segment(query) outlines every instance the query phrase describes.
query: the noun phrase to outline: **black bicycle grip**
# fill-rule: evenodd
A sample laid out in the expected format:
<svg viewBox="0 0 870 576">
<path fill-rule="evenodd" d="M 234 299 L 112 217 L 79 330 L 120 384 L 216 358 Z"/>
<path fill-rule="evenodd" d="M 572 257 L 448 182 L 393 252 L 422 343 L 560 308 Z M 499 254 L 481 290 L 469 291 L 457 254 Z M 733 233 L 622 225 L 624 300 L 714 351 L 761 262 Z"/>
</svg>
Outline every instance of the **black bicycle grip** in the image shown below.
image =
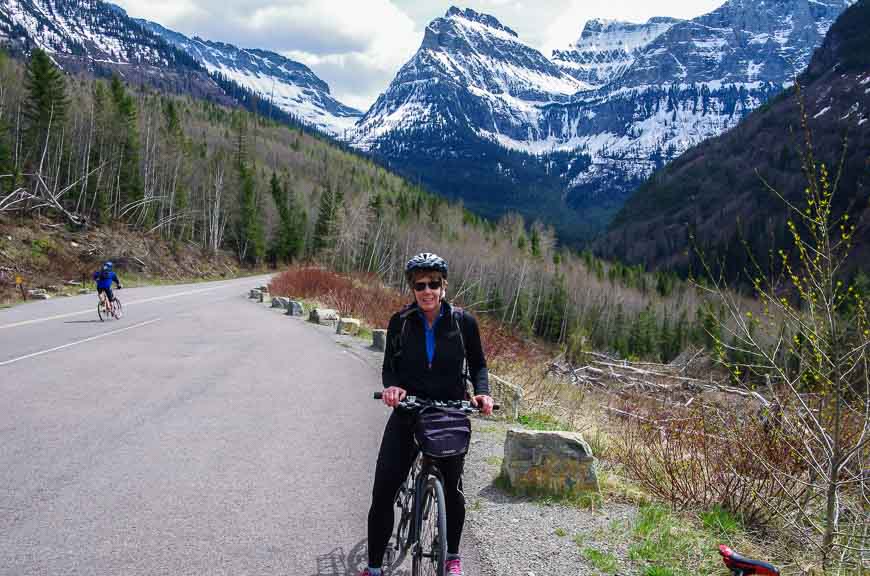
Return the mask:
<svg viewBox="0 0 870 576">
<path fill-rule="evenodd" d="M 383 392 L 379 391 L 378 392 L 374 392 L 373 397 L 375 400 L 379 400 L 382 399 L 383 395 Z"/>
</svg>

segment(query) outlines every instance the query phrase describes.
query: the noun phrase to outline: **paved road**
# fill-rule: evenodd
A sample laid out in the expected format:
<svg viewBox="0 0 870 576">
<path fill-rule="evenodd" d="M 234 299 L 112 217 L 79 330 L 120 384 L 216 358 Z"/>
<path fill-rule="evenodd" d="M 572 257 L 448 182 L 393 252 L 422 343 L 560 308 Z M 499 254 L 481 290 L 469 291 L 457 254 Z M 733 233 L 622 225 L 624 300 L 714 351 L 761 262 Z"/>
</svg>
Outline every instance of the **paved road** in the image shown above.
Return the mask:
<svg viewBox="0 0 870 576">
<path fill-rule="evenodd" d="M 376 453 L 387 410 L 370 399 L 372 390 L 381 388 L 379 374 L 360 346 L 338 345 L 332 332 L 251 304 L 243 294 L 263 278 L 181 286 L 120 290 L 126 314 L 120 321 L 98 322 L 95 295 L 36 302 L 0 312 L 0 575 L 85 574 L 169 574 L 341 575 L 354 574 L 365 558 L 365 520 Z M 477 573 L 474 550 L 467 550 L 468 574 Z"/>
</svg>

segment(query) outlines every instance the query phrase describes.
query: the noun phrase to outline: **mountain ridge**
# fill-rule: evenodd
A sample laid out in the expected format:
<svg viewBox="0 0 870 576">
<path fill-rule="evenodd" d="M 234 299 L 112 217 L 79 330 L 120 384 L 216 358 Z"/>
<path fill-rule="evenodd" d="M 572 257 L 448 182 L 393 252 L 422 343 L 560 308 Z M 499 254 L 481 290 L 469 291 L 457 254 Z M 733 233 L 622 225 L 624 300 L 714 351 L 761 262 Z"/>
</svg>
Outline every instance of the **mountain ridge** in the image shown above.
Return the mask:
<svg viewBox="0 0 870 576">
<path fill-rule="evenodd" d="M 850 269 L 870 258 L 870 170 L 870 4 L 863 0 L 850 7 L 836 22 L 799 79 L 801 100 L 795 88 L 787 91 L 750 115 L 731 131 L 692 148 L 645 183 L 616 216 L 607 234 L 593 244 L 600 255 L 654 268 L 665 268 L 685 274 L 695 271 L 698 264 L 688 236 L 692 233 L 695 243 L 730 279 L 740 275 L 746 263 L 745 242 L 767 268 L 777 264 L 766 260 L 771 246 L 786 247 L 785 220 L 788 215 L 785 205 L 767 188 L 766 182 L 794 205 L 801 205 L 805 184 L 799 160 L 805 136 L 800 126 L 803 113 L 811 131 L 816 159 L 826 164 L 833 176 L 841 160 L 845 163 L 835 204 L 838 213 L 849 212 L 852 221 L 860 223 L 855 236 L 856 251 Z M 842 136 L 849 137 L 844 151 Z"/>
</svg>

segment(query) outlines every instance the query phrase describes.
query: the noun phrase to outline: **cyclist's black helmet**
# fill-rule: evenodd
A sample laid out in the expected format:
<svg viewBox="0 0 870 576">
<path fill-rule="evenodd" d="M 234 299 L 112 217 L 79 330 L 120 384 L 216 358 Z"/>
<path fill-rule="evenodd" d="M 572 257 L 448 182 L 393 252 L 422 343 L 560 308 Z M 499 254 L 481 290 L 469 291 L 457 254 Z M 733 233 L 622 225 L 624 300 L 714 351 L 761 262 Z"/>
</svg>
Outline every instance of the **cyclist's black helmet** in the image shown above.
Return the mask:
<svg viewBox="0 0 870 576">
<path fill-rule="evenodd" d="M 409 260 L 405 267 L 405 272 L 406 278 L 410 281 L 414 272 L 423 270 L 430 271 L 436 271 L 440 273 L 442 277 L 446 279 L 448 275 L 448 266 L 447 262 L 436 254 L 427 252 L 423 252 L 416 255 Z"/>
</svg>

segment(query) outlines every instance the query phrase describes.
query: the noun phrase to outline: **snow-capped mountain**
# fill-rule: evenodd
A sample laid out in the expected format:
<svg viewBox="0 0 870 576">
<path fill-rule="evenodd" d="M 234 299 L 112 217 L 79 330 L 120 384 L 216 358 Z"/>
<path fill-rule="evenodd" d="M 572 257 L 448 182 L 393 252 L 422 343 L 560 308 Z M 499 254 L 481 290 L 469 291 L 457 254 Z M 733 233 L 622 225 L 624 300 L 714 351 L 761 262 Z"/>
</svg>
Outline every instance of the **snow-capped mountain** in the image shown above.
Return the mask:
<svg viewBox="0 0 870 576">
<path fill-rule="evenodd" d="M 489 215 L 514 209 L 555 222 L 564 240 L 581 240 L 605 225 L 629 194 L 653 171 L 701 141 L 726 131 L 789 84 L 804 68 L 829 27 L 852 0 L 729 0 L 716 10 L 692 20 L 654 19 L 642 25 L 590 22 L 579 41 L 550 60 L 520 40 L 515 33 L 490 16 L 453 8 L 430 24 L 421 47 L 361 121 L 351 143 L 385 157 L 393 167 L 411 172 L 445 194 L 466 198 L 470 205 Z"/>
<path fill-rule="evenodd" d="M 566 50 L 554 50 L 552 57 L 553 62 L 567 73 L 592 87 L 598 88 L 624 73 L 637 57 L 650 43 L 681 20 L 667 17 L 656 17 L 642 24 L 623 22 L 612 20 L 594 19 L 587 22 L 579 39 Z"/>
<path fill-rule="evenodd" d="M 341 104 L 331 96 L 327 85 L 305 66 L 274 53 L 261 50 L 243 50 L 231 45 L 188 38 L 149 21 L 131 19 L 121 7 L 98 0 L 0 0 L 0 41 L 27 52 L 34 45 L 46 50 L 64 69 L 91 69 L 99 73 L 115 72 L 128 79 L 148 82 L 159 87 L 211 98 L 226 103 L 232 99 L 209 74 L 220 73 L 221 77 L 257 94 L 262 101 L 270 101 L 279 109 L 308 125 L 338 137 L 361 116 L 360 112 Z"/>
<path fill-rule="evenodd" d="M 84 58 L 99 63 L 139 64 L 165 67 L 186 66 L 193 62 L 182 53 L 168 46 L 157 37 L 143 30 L 131 20 L 121 8 L 96 0 L 75 0 L 65 1 L 43 0 L 1 0 L 0 5 L 0 29 L 8 29 L 7 37 L 22 44 L 39 46 L 47 52 L 61 57 L 70 56 Z"/>
<path fill-rule="evenodd" d="M 360 121 L 352 141 L 355 146 L 364 149 L 376 148 L 379 139 L 404 130 L 436 128 L 446 123 L 466 123 L 481 134 L 504 135 L 525 141 L 537 125 L 541 107 L 558 102 L 566 103 L 575 92 L 589 87 L 565 73 L 538 51 L 521 42 L 516 33 L 491 16 L 451 7 L 444 18 L 438 18 L 428 25 L 420 48 L 415 57 L 401 68 L 392 83 Z"/>
<path fill-rule="evenodd" d="M 218 73 L 230 80 L 259 94 L 262 99 L 272 101 L 274 105 L 297 118 L 306 124 L 339 138 L 359 120 L 363 113 L 339 102 L 331 96 L 329 86 L 306 66 L 273 52 L 256 49 L 241 49 L 227 43 L 209 41 L 196 37 L 192 39 L 152 22 L 138 19 L 140 24 L 190 56 L 212 73 Z"/>
</svg>

